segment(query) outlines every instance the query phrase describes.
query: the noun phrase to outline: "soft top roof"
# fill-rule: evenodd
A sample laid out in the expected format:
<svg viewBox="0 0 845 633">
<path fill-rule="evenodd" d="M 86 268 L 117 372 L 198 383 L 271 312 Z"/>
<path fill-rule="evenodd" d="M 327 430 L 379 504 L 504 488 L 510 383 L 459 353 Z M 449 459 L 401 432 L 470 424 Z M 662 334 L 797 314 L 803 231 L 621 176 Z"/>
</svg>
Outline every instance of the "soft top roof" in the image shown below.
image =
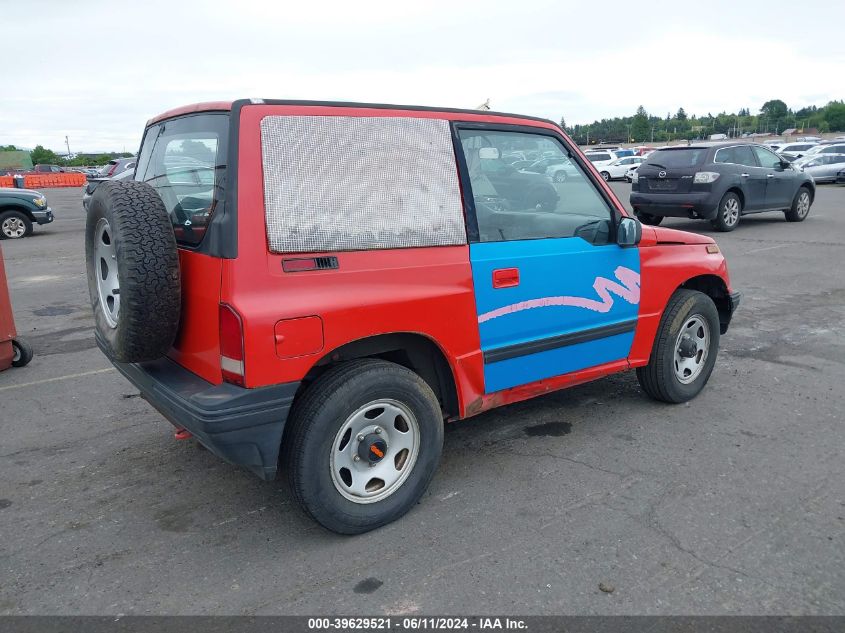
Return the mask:
<svg viewBox="0 0 845 633">
<path fill-rule="evenodd" d="M 172 109 L 152 118 L 147 122 L 147 126 L 160 121 L 182 115 L 202 112 L 227 111 L 238 109 L 243 105 L 254 104 L 304 106 L 386 109 L 394 110 L 457 113 L 497 117 L 515 118 L 546 123 L 559 127 L 553 121 L 539 117 L 517 114 L 483 110 L 422 106 L 386 104 L 359 102 L 257 99 L 252 98 L 233 101 L 220 101 L 196 103 Z"/>
</svg>

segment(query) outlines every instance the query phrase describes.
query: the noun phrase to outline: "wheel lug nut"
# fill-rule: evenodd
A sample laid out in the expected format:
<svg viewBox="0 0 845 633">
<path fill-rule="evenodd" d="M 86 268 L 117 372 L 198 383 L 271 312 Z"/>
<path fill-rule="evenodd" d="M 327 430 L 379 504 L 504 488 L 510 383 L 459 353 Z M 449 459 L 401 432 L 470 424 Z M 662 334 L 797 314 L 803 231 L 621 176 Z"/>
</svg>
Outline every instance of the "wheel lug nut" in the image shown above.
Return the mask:
<svg viewBox="0 0 845 633">
<path fill-rule="evenodd" d="M 354 454 L 353 461 L 357 462 L 361 460 L 360 456 Z"/>
<path fill-rule="evenodd" d="M 380 427 L 376 427 L 375 432 L 376 434 L 380 434 L 382 433 L 382 429 Z"/>
<path fill-rule="evenodd" d="M 364 435 L 362 434 L 358 434 L 357 437 L 357 439 L 359 442 L 364 440 Z"/>
</svg>

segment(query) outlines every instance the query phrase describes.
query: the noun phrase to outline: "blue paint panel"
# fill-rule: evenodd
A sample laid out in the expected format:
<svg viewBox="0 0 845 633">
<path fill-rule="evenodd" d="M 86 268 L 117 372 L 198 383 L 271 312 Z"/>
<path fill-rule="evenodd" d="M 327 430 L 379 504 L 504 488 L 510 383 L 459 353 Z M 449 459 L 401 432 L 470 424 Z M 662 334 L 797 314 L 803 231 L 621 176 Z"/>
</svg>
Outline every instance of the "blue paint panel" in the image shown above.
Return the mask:
<svg viewBox="0 0 845 633">
<path fill-rule="evenodd" d="M 621 348 L 630 350 L 634 334 L 630 332 L 588 342 L 488 364 L 485 367 L 485 391 L 489 393 L 543 379 L 618 360 Z"/>
<path fill-rule="evenodd" d="M 484 321 L 479 323 L 481 346 L 484 351 L 586 330 L 635 319 L 638 312 L 639 251 L 635 248 L 622 248 L 614 244 L 595 246 L 580 238 L 563 238 L 470 244 L 470 252 L 478 314 Z M 485 389 L 487 393 L 628 357 L 634 334 L 627 333 L 602 339 L 485 365 Z M 493 270 L 518 267 L 521 282 L 514 288 L 493 289 L 492 284 Z M 526 307 L 525 302 L 543 303 L 544 298 L 549 302 L 574 302 L 588 305 L 546 305 L 496 315 L 496 309 Z M 616 272 L 620 267 L 637 282 L 634 287 L 629 278 L 619 279 Z M 597 279 L 599 287 L 610 288 L 603 299 L 596 289 Z"/>
</svg>

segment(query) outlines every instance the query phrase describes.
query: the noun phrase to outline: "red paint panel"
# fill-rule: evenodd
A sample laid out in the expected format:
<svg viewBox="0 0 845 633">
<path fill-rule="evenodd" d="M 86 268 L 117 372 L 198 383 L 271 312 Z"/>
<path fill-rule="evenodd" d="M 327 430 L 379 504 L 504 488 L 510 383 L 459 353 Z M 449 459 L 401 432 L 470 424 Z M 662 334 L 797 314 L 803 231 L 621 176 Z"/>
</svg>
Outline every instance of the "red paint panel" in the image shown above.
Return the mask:
<svg viewBox="0 0 845 633">
<path fill-rule="evenodd" d="M 223 260 L 194 252 L 180 249 L 179 254 L 182 296 L 180 328 L 176 341 L 168 356 L 190 371 L 215 384 L 222 382 L 220 363 L 218 313 L 219 309 L 222 266 Z"/>
<path fill-rule="evenodd" d="M 726 262 L 721 253 L 707 254 L 706 244 L 678 244 L 652 245 L 656 239 L 667 235 L 664 228 L 659 232 L 652 227 L 643 232 L 644 243 L 640 247 L 641 294 L 636 332 L 629 358 L 632 367 L 647 364 L 663 311 L 671 295 L 684 283 L 695 276 L 711 275 L 721 278 L 731 291 Z M 700 237 L 679 231 L 672 231 L 673 240 L 687 237 L 698 242 Z M 708 237 L 707 243 L 713 243 Z"/>
<path fill-rule="evenodd" d="M 232 106 L 232 101 L 215 101 L 213 102 L 206 102 L 187 105 L 175 108 L 156 116 L 149 120 L 146 125 L 148 126 L 162 120 L 182 115 L 200 112 L 221 111 L 230 111 Z"/>
<path fill-rule="evenodd" d="M 274 332 L 277 357 L 284 359 L 316 354 L 322 350 L 324 345 L 323 326 L 322 320 L 317 316 L 310 316 L 301 318 L 281 320 L 275 324 Z"/>
</svg>

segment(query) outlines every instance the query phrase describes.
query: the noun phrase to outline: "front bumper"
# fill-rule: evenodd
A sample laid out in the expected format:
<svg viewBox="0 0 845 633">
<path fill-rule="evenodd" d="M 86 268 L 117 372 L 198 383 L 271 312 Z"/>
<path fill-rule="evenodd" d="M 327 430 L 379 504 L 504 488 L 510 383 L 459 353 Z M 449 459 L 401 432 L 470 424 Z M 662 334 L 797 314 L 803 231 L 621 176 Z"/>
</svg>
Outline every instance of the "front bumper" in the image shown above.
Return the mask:
<svg viewBox="0 0 845 633">
<path fill-rule="evenodd" d="M 641 212 L 656 216 L 673 217 L 693 217 L 711 219 L 715 217 L 718 205 L 718 199 L 710 192 L 693 192 L 683 193 L 653 193 L 631 192 L 630 197 L 630 203 L 635 212 Z"/>
<path fill-rule="evenodd" d="M 161 359 L 142 363 L 123 363 L 112 361 L 115 367 L 137 388 L 145 399 L 176 427 L 186 429 L 214 454 L 231 463 L 245 467 L 263 480 L 272 480 L 276 476 L 282 435 L 293 400 L 300 383 L 286 383 L 262 388 L 248 389 L 227 383 L 213 385 L 168 358 Z"/>
<path fill-rule="evenodd" d="M 722 309 L 719 310 L 720 324 L 720 333 L 724 335 L 727 331 L 733 315 L 738 308 L 740 304 L 742 296 L 740 292 L 733 292 L 728 295 L 728 311 L 726 312 Z"/>
<path fill-rule="evenodd" d="M 31 212 L 33 219 L 37 224 L 41 225 L 50 223 L 54 220 L 53 211 L 49 206 L 44 209 L 39 210 Z"/>
</svg>

